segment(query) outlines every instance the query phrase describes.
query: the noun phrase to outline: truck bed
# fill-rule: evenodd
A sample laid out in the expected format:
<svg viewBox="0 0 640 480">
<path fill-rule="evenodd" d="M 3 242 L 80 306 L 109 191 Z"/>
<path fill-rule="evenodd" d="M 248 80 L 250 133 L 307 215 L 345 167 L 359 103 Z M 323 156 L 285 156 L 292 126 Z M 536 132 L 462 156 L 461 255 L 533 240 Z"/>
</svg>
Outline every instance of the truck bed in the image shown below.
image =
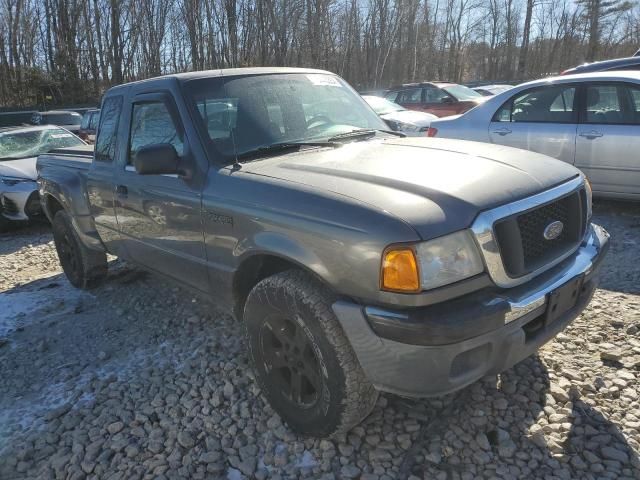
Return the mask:
<svg viewBox="0 0 640 480">
<path fill-rule="evenodd" d="M 93 158 L 94 145 L 84 145 L 86 146 L 71 147 L 55 149 L 45 154 L 39 156 L 37 160 L 37 168 L 39 172 L 43 166 L 49 166 L 54 165 L 83 170 L 89 169 Z"/>
</svg>

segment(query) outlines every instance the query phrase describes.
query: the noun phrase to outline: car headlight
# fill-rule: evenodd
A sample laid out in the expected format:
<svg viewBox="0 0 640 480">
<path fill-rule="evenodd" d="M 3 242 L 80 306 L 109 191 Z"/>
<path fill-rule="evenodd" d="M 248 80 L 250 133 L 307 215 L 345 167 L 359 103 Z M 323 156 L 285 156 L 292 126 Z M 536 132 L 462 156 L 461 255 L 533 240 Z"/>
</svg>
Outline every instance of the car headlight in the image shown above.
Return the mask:
<svg viewBox="0 0 640 480">
<path fill-rule="evenodd" d="M 13 186 L 19 183 L 28 182 L 35 182 L 35 180 L 27 178 L 13 177 L 4 176 L 0 176 L 0 181 L 4 184 L 9 186 Z"/>
<path fill-rule="evenodd" d="M 421 127 L 411 124 L 398 122 L 396 123 L 398 131 L 412 132 L 416 132 L 420 131 Z"/>
<path fill-rule="evenodd" d="M 392 246 L 386 249 L 383 255 L 381 277 L 381 289 L 386 290 L 407 293 L 415 293 L 423 290 L 427 290 L 450 284 L 482 273 L 484 266 L 477 247 L 469 231 L 464 230 L 428 241 L 412 245 Z"/>
</svg>

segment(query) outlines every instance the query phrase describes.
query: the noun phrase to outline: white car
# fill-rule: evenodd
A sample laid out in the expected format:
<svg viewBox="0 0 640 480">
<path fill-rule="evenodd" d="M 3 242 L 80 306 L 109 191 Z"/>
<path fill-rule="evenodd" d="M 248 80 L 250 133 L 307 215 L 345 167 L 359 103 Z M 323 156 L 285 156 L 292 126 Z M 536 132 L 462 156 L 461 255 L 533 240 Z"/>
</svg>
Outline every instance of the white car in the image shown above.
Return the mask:
<svg viewBox="0 0 640 480">
<path fill-rule="evenodd" d="M 595 196 L 640 200 L 640 72 L 620 71 L 569 75 L 544 79 L 523 84 L 490 98 L 483 104 L 460 116 L 439 119 L 432 122 L 427 136 L 461 139 L 500 144 L 538 152 L 574 165 L 583 171 L 590 180 Z"/>
<path fill-rule="evenodd" d="M 42 214 L 38 194 L 36 164 L 37 156 L 57 148 L 85 145 L 83 141 L 65 129 L 57 126 L 44 125 L 28 127 L 12 127 L 0 129 L 0 230 L 4 229 L 13 221 L 24 221 L 32 219 Z"/>
<path fill-rule="evenodd" d="M 409 136 L 425 136 L 432 121 L 438 118 L 437 116 L 429 113 L 409 110 L 395 103 L 383 98 L 375 96 L 364 96 L 362 97 L 392 130 L 401 132 Z"/>
</svg>

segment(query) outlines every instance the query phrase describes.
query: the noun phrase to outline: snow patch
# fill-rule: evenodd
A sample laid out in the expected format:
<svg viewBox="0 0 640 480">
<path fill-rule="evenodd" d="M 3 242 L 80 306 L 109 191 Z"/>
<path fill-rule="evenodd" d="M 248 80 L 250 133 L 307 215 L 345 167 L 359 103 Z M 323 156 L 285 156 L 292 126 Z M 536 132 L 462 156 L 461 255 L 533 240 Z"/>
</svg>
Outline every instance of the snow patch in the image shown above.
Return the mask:
<svg viewBox="0 0 640 480">
<path fill-rule="evenodd" d="M 85 299 L 93 299 L 94 296 L 81 290 L 76 289 L 69 284 L 66 279 L 53 279 L 49 276 L 41 278 L 24 287 L 0 293 L 0 338 L 19 328 L 24 327 L 37 321 L 47 314 L 59 314 L 70 313 Z M 37 286 L 32 284 L 37 282 Z"/>
</svg>

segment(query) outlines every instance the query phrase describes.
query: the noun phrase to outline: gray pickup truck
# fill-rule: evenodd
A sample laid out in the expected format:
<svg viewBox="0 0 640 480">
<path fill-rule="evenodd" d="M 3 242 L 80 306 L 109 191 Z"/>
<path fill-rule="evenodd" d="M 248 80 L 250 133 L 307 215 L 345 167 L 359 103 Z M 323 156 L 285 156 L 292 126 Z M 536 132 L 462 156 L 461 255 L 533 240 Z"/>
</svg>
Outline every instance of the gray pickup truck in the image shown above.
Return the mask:
<svg viewBox="0 0 640 480">
<path fill-rule="evenodd" d="M 591 191 L 583 175 L 572 166 L 538 154 L 505 147 L 460 141 L 406 138 L 385 130 L 385 125 L 347 83 L 329 72 L 303 69 L 269 68 L 183 73 L 114 87 L 105 94 L 94 154 L 84 149 L 63 150 L 38 157 L 40 199 L 51 222 L 61 265 L 73 286 L 91 289 L 107 276 L 107 251 L 202 293 L 242 322 L 259 386 L 275 410 L 295 431 L 322 437 L 346 431 L 367 416 L 381 391 L 412 397 L 436 396 L 455 391 L 488 374 L 496 374 L 527 357 L 564 328 L 587 306 L 596 286 L 598 268 L 608 245 L 607 231 L 591 223 Z"/>
</svg>

